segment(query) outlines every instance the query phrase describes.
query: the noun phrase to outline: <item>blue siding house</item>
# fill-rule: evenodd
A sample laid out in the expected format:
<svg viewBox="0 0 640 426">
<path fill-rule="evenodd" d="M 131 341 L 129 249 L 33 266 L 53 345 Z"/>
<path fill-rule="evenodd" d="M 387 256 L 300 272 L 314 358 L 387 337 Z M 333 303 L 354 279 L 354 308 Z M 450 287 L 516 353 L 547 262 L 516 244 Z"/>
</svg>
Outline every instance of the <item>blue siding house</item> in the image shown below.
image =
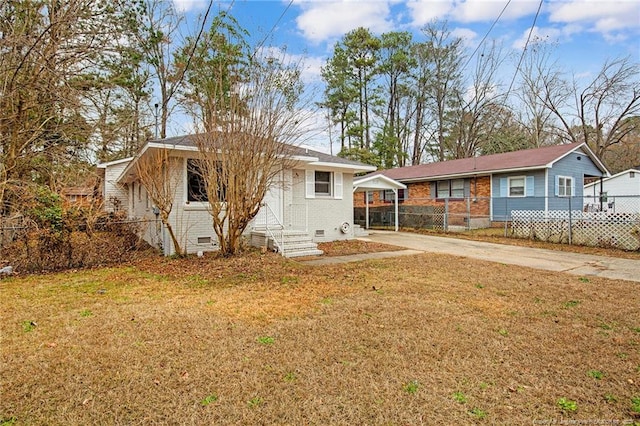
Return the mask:
<svg viewBox="0 0 640 426">
<path fill-rule="evenodd" d="M 408 197 L 403 201 L 407 204 L 417 205 L 421 202 L 417 199 L 412 200 L 413 194 L 419 193 L 427 205 L 447 199 L 447 191 L 441 192 L 440 187 L 446 188 L 448 181 L 450 190 L 447 201 L 471 197 L 474 203 L 481 198 L 489 199 L 486 215 L 492 221 L 509 221 L 513 210 L 532 210 L 544 212 L 555 210 L 581 210 L 583 205 L 583 190 L 585 178 L 602 179 L 609 176 L 608 170 L 586 143 L 574 143 L 549 146 L 538 148 L 392 169 L 375 172 L 396 180 L 408 186 Z M 425 183 L 430 194 L 425 197 Z M 486 189 L 483 182 L 487 182 Z"/>
</svg>

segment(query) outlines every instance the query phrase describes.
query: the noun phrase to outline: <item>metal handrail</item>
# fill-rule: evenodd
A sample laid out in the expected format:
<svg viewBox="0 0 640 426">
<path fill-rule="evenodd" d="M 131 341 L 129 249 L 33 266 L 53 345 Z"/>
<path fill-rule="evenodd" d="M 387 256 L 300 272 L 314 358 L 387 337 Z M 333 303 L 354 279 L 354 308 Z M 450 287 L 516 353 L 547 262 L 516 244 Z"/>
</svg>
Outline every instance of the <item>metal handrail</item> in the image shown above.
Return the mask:
<svg viewBox="0 0 640 426">
<path fill-rule="evenodd" d="M 273 240 L 276 246 L 279 253 L 283 256 L 285 255 L 284 238 L 284 225 L 281 223 L 279 218 L 275 214 L 267 203 L 261 203 L 261 211 L 264 207 L 264 227 L 265 231 Z M 271 217 L 277 225 L 275 230 L 270 229 L 269 225 Z M 279 230 L 279 239 L 273 231 Z M 260 225 L 259 223 L 256 225 Z"/>
</svg>

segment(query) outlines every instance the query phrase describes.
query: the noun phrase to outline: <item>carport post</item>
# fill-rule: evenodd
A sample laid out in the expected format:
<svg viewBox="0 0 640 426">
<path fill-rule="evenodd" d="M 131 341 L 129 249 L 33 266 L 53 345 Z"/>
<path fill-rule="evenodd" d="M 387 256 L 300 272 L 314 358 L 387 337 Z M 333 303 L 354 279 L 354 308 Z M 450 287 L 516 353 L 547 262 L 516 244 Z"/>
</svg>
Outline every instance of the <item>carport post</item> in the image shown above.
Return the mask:
<svg viewBox="0 0 640 426">
<path fill-rule="evenodd" d="M 365 214 L 366 216 L 365 229 L 369 229 L 369 196 L 368 198 L 369 190 L 365 191 L 365 209 L 366 213 Z"/>
<path fill-rule="evenodd" d="M 398 189 L 396 188 L 394 189 L 393 189 L 395 197 L 395 231 L 396 233 L 399 229 L 399 219 L 398 215 L 399 211 L 398 204 Z"/>
</svg>

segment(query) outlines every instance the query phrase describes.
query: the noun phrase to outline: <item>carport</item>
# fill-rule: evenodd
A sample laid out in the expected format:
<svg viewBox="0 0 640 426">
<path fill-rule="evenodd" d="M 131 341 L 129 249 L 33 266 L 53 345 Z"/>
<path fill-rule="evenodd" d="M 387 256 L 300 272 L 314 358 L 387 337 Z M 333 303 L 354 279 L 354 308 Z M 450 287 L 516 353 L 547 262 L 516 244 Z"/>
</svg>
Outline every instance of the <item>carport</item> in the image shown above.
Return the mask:
<svg viewBox="0 0 640 426">
<path fill-rule="evenodd" d="M 366 217 L 366 223 L 365 228 L 369 230 L 369 193 L 373 191 L 383 191 L 392 190 L 394 194 L 395 216 L 395 231 L 398 231 L 399 227 L 398 202 L 398 189 L 406 189 L 406 185 L 393 179 L 381 174 L 370 175 L 354 179 L 353 188 L 353 193 L 362 192 L 366 193 L 365 201 Z"/>
</svg>

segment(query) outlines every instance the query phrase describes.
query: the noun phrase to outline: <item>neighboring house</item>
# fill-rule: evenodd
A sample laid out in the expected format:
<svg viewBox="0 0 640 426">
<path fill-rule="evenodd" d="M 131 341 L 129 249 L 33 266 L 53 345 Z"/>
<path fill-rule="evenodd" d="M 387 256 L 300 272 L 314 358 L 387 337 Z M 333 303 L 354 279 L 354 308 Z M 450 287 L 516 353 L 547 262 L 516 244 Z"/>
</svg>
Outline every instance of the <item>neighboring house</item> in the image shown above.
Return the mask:
<svg viewBox="0 0 640 426">
<path fill-rule="evenodd" d="M 457 217 L 460 223 L 448 223 L 452 225 L 463 225 L 476 228 L 489 226 L 491 221 L 501 221 L 510 220 L 512 210 L 529 210 L 548 211 L 567 208 L 570 201 L 578 211 L 582 208 L 583 185 L 585 177 L 602 178 L 608 176 L 608 171 L 603 164 L 585 143 L 574 143 L 477 157 L 398 168 L 375 172 L 407 185 L 407 189 L 398 191 L 402 209 L 416 213 L 422 211 L 428 214 L 431 209 L 446 208 L 446 213 L 452 217 Z M 391 193 L 387 191 L 361 194 L 355 194 L 356 219 L 361 220 L 365 200 L 374 208 L 392 202 Z"/>
<path fill-rule="evenodd" d="M 61 192 L 65 200 L 69 203 L 75 205 L 85 205 L 90 203 L 93 199 L 94 193 L 94 189 L 90 187 L 79 186 L 77 187 L 69 187 L 63 188 Z"/>
<path fill-rule="evenodd" d="M 318 254 L 314 243 L 318 242 L 354 238 L 352 185 L 354 174 L 373 171 L 374 167 L 300 147 L 292 147 L 293 166 L 281 170 L 280 182 L 274 182 L 264 200 L 265 205 L 246 231 L 253 243 L 274 245 L 287 256 Z M 148 142 L 136 157 L 105 163 L 98 166 L 103 175 L 103 192 L 105 207 L 108 211 L 124 210 L 130 218 L 147 219 L 152 226 L 147 227 L 144 238 L 153 245 L 162 247 L 166 255 L 172 254 L 173 248 L 164 229 L 160 225 L 152 202 L 136 176 L 136 161 L 154 150 L 168 149 L 170 168 L 178 183 L 175 193 L 175 200 L 169 221 L 188 253 L 217 249 L 217 238 L 213 230 L 207 202 L 198 201 L 191 195 L 202 189 L 194 188 L 202 183 L 190 166 L 200 155 L 192 136 L 183 136 Z M 273 241 L 270 234 L 274 234 L 276 239 L 281 237 L 286 241 Z"/>
<path fill-rule="evenodd" d="M 623 171 L 612 176 L 605 178 L 600 181 L 595 181 L 584 185 L 584 205 L 585 211 L 605 211 L 615 213 L 640 213 L 640 166 Z"/>
</svg>

